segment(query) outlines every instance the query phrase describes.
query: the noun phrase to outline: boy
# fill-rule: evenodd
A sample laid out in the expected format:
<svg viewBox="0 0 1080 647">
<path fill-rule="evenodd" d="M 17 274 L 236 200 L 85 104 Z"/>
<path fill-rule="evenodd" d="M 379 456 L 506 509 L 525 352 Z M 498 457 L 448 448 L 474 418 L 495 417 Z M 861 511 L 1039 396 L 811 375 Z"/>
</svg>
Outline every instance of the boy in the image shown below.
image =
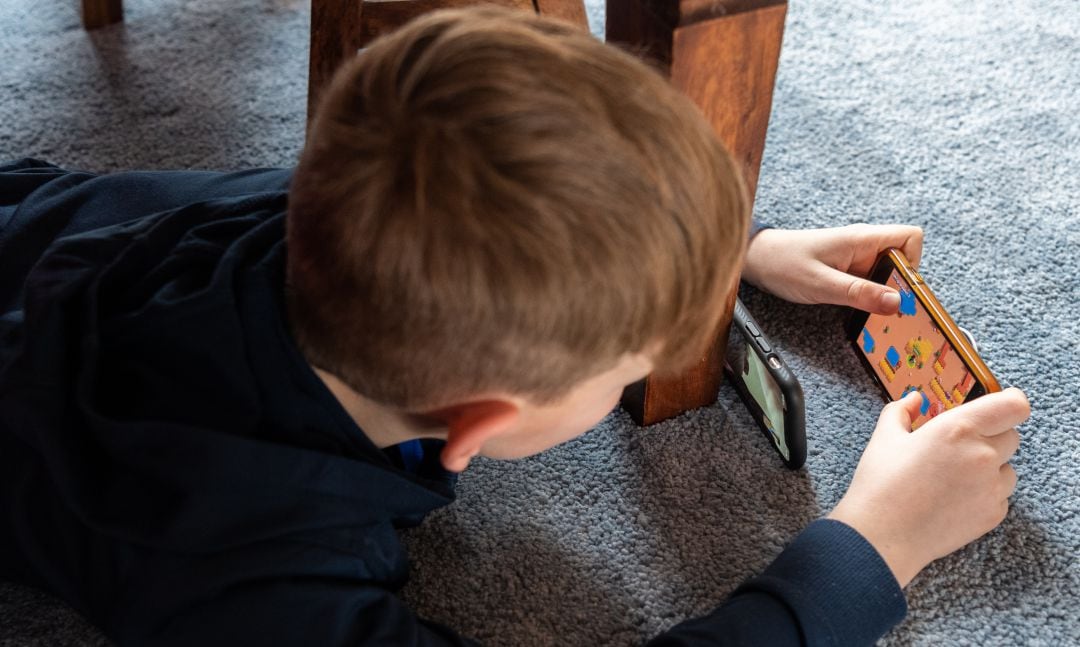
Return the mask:
<svg viewBox="0 0 1080 647">
<path fill-rule="evenodd" d="M 701 353 L 739 276 L 784 298 L 896 312 L 899 295 L 859 278 L 882 249 L 898 245 L 917 262 L 922 232 L 912 227 L 855 227 L 805 232 L 764 230 L 747 247 L 749 208 L 735 168 L 694 108 L 647 67 L 569 27 L 517 13 L 483 10 L 431 14 L 372 46 L 336 76 L 296 171 L 129 173 L 98 177 L 28 160 L 3 168 L 0 189 L 0 576 L 49 590 L 69 602 L 120 644 L 460 644 L 467 640 L 414 616 L 394 595 L 408 571 L 395 531 L 453 500 L 452 479 L 476 456 L 517 459 L 584 433 L 615 406 L 623 387 L 654 371 L 677 370 Z M 1008 465 L 1028 410 L 1022 393 L 1010 391 L 952 409 L 911 433 L 914 399 L 886 407 L 847 493 L 829 518 L 813 523 L 765 570 L 709 615 L 676 626 L 655 643 L 867 644 L 904 616 L 903 588 L 923 566 L 984 534 L 1003 520 L 1016 475 Z"/>
</svg>

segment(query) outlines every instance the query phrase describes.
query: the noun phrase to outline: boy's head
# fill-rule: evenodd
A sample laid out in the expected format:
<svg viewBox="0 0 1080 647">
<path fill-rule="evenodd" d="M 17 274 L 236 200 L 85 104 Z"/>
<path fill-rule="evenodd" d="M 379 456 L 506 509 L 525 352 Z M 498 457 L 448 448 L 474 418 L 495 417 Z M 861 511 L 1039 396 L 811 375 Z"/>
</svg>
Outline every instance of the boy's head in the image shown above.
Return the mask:
<svg viewBox="0 0 1080 647">
<path fill-rule="evenodd" d="M 539 404 L 559 402 L 592 377 L 613 372 L 632 358 L 644 358 L 657 370 L 676 370 L 699 358 L 710 340 L 739 269 L 748 227 L 748 205 L 736 168 L 694 106 L 652 69 L 576 28 L 519 11 L 476 9 L 432 13 L 377 41 L 338 73 L 322 101 L 293 181 L 288 220 L 288 310 L 293 331 L 306 358 L 368 399 L 408 412 L 428 411 L 495 394 L 511 394 Z"/>
</svg>

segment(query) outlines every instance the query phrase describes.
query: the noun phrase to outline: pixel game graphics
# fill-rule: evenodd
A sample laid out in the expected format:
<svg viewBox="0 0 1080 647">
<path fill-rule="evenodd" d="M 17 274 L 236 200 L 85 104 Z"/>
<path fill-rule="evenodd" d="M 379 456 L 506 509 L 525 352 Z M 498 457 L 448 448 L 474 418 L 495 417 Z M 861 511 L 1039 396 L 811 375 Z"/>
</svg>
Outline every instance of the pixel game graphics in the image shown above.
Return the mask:
<svg viewBox="0 0 1080 647">
<path fill-rule="evenodd" d="M 913 422 L 912 429 L 916 428 L 938 414 L 963 402 L 973 387 L 975 379 L 928 314 L 924 312 L 913 291 L 896 270 L 892 270 L 888 283 L 899 291 L 901 302 L 898 315 L 889 316 L 870 314 L 859 336 L 859 346 L 885 385 L 893 400 L 899 400 L 912 391 L 918 391 L 923 397 L 919 415 Z"/>
</svg>

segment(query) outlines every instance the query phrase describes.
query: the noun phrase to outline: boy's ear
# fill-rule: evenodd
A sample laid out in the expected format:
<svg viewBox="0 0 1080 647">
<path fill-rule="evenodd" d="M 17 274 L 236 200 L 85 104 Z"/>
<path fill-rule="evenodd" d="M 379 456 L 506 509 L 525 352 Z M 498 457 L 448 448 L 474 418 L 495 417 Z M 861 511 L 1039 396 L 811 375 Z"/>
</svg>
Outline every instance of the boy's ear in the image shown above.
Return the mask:
<svg viewBox="0 0 1080 647">
<path fill-rule="evenodd" d="M 441 453 L 441 460 L 445 469 L 454 472 L 462 472 L 472 458 L 477 455 L 485 442 L 512 429 L 520 417 L 520 408 L 512 401 L 495 399 L 470 402 L 464 403 L 425 413 L 425 417 L 429 417 L 441 421 L 446 425 L 447 433 L 446 444 Z"/>
</svg>

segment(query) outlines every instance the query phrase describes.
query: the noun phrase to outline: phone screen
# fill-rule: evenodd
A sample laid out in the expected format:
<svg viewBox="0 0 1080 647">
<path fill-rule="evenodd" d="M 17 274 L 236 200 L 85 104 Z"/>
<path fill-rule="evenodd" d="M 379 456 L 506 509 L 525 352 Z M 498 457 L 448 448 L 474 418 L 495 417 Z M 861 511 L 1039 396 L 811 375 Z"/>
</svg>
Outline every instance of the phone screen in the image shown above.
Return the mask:
<svg viewBox="0 0 1080 647">
<path fill-rule="evenodd" d="M 922 397 L 922 404 L 911 428 L 916 428 L 931 418 L 963 402 L 968 396 L 976 382 L 974 376 L 935 323 L 898 270 L 892 268 L 887 284 L 899 291 L 901 299 L 899 314 L 887 316 L 870 313 L 858 337 L 857 345 L 894 400 L 899 400 L 912 391 L 918 391 Z"/>
<path fill-rule="evenodd" d="M 782 391 L 759 356 L 744 338 L 736 330 L 737 326 L 732 326 L 728 347 L 728 364 L 737 379 L 742 382 L 758 410 L 752 413 L 760 414 L 759 418 L 765 425 L 773 442 L 785 460 L 790 460 L 791 454 L 786 442 L 784 423 L 786 405 Z"/>
</svg>

